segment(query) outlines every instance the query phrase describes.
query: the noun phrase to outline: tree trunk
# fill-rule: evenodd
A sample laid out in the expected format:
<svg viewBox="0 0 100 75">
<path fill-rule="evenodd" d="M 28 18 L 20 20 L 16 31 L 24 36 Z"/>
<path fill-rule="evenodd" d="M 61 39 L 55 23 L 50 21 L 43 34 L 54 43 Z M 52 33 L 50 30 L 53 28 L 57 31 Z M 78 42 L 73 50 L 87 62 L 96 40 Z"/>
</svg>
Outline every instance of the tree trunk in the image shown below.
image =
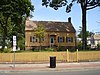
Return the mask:
<svg viewBox="0 0 100 75">
<path fill-rule="evenodd" d="M 82 7 L 82 49 L 85 50 L 87 46 L 87 42 L 86 31 L 86 6 L 84 4 Z"/>
</svg>

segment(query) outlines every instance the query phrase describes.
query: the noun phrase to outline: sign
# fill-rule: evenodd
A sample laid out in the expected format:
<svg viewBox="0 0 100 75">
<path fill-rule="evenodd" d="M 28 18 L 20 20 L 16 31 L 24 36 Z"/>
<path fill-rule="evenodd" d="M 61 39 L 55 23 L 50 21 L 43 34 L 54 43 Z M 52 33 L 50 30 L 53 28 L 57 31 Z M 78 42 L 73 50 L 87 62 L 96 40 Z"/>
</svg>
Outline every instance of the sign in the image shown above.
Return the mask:
<svg viewBox="0 0 100 75">
<path fill-rule="evenodd" d="M 16 41 L 16 36 L 13 36 L 13 41 Z"/>
<path fill-rule="evenodd" d="M 13 40 L 13 46 L 16 46 L 16 41 Z"/>
<path fill-rule="evenodd" d="M 16 51 L 16 36 L 13 36 L 13 51 Z"/>
</svg>

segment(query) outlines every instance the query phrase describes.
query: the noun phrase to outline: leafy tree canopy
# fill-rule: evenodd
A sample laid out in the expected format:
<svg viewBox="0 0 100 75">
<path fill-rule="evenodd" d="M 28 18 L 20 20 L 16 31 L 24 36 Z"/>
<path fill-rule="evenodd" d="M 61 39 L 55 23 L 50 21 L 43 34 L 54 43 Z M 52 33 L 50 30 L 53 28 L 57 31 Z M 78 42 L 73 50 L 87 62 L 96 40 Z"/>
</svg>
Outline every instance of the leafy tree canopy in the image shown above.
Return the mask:
<svg viewBox="0 0 100 75">
<path fill-rule="evenodd" d="M 47 8 L 49 6 L 55 9 L 56 10 L 60 7 L 66 6 L 66 11 L 68 14 L 71 10 L 71 8 L 75 2 L 80 3 L 82 6 L 81 7 L 85 5 L 87 10 L 94 8 L 98 6 L 100 6 L 100 0 L 72 0 L 70 4 L 67 2 L 71 0 L 42 0 L 42 4 L 44 7 L 44 4 Z"/>
<path fill-rule="evenodd" d="M 36 26 L 38 27 L 35 29 L 35 33 L 36 37 L 41 38 L 45 37 L 44 36 L 45 29 L 44 25 L 40 24 Z"/>
<path fill-rule="evenodd" d="M 81 38 L 82 38 L 82 27 L 80 25 L 79 30 L 79 32 L 78 37 Z M 91 35 L 95 33 L 87 31 L 86 31 L 85 35 L 86 33 L 86 37 L 91 37 Z"/>
<path fill-rule="evenodd" d="M 5 41 L 7 38 L 8 35 L 9 37 L 12 33 L 16 34 L 18 34 L 16 33 L 21 31 L 21 27 L 24 27 L 20 25 L 25 25 L 21 23 L 23 23 L 23 17 L 26 17 L 31 16 L 30 13 L 30 12 L 34 10 L 34 6 L 32 5 L 30 0 L 0 0 L 0 30 L 1 28 L 3 33 L 2 34 L 3 39 L 2 37 L 3 41 L 2 47 L 3 45 L 2 51 L 4 49 L 5 45 Z"/>
<path fill-rule="evenodd" d="M 30 16 L 30 10 L 34 11 L 32 10 L 34 10 L 33 4 L 32 6 L 30 0 L 1 0 L 0 3 L 0 14 L 2 11 L 3 15 L 4 16 L 8 17 L 11 16 L 12 21 L 16 23 L 18 22 L 18 21 L 18 19 L 20 19 L 19 22 L 20 20 L 21 22 L 21 17 L 24 16 Z"/>
</svg>

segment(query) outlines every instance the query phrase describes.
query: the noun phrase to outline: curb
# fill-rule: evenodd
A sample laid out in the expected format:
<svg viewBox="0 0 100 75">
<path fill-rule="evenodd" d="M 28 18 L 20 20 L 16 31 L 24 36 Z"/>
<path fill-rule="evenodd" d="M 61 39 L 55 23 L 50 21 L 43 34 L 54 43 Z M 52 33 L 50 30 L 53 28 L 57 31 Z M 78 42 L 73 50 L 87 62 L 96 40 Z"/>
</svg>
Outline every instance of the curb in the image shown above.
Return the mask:
<svg viewBox="0 0 100 75">
<path fill-rule="evenodd" d="M 33 70 L 0 70 L 0 73 L 21 73 L 19 72 L 24 73 L 37 72 L 49 72 L 47 71 L 54 72 L 68 72 L 75 71 L 88 70 L 92 70 L 96 69 L 94 70 L 99 69 L 100 71 L 100 68 L 64 68 L 66 69 L 62 68 L 64 69 L 58 68 L 56 69 L 43 69 L 45 70 L 41 69 L 39 69 L 35 70 L 37 69 Z"/>
<path fill-rule="evenodd" d="M 48 67 L 49 64 L 31 64 L 33 65 L 29 64 L 31 65 L 27 64 L 26 65 L 24 64 L 16 64 L 16 65 L 15 69 L 13 66 L 10 65 L 9 67 L 9 64 L 1 64 L 0 67 L 1 65 L 0 70 L 0 72 L 6 72 L 4 73 L 13 72 L 31 72 L 44 71 L 73 71 L 80 70 L 93 69 L 100 69 L 100 62 L 92 63 L 94 62 L 90 62 L 88 63 L 57 63 L 57 64 L 56 68 L 49 68 L 49 65 Z"/>
</svg>

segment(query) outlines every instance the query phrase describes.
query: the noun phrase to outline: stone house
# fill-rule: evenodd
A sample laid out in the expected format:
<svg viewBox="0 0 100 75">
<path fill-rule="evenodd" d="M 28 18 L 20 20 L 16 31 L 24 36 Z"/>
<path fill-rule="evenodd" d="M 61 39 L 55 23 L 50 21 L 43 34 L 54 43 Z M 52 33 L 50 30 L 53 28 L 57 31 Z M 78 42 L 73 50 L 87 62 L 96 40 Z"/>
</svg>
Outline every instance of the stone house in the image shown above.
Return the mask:
<svg viewBox="0 0 100 75">
<path fill-rule="evenodd" d="M 25 49 L 27 50 L 34 49 L 32 48 L 37 49 L 39 49 L 37 48 L 41 45 L 40 44 L 37 38 L 34 33 L 35 32 L 34 29 L 37 28 L 38 24 L 40 24 L 44 25 L 46 32 L 45 30 L 45 35 L 43 39 L 42 37 L 43 41 L 41 44 L 42 48 L 43 49 L 51 47 L 58 49 L 56 48 L 62 47 L 63 50 L 68 49 L 74 49 L 76 46 L 76 32 L 71 22 L 71 18 L 69 16 L 68 21 L 69 22 L 61 22 L 47 21 L 32 21 L 28 19 L 26 20 L 25 29 Z"/>
</svg>

